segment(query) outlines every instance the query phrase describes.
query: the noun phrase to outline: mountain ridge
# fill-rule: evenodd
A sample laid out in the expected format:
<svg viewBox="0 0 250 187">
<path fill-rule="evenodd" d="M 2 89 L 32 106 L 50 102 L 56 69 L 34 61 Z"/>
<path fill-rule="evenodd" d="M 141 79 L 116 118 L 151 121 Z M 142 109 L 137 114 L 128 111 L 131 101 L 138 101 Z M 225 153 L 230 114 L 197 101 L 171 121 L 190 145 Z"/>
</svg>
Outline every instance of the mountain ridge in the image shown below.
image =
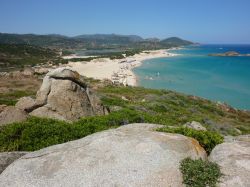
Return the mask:
<svg viewBox="0 0 250 187">
<path fill-rule="evenodd" d="M 157 38 L 145 39 L 140 36 L 136 35 L 131 35 L 109 34 L 85 34 L 71 37 L 57 34 L 38 35 L 36 34 L 20 34 L 0 33 L 0 43 L 5 44 L 24 44 L 35 45 L 43 47 L 58 48 L 91 48 L 120 47 L 124 47 L 148 49 L 154 49 L 174 47 L 193 44 L 194 43 L 177 37 L 171 37 L 161 40 Z"/>
</svg>

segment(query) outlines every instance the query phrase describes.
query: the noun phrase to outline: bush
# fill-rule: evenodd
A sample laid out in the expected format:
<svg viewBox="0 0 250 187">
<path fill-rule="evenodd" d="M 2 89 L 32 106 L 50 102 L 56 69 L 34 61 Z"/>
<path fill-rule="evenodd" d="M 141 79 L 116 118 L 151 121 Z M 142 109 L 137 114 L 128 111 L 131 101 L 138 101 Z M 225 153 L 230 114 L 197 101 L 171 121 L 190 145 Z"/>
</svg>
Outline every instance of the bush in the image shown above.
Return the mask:
<svg viewBox="0 0 250 187">
<path fill-rule="evenodd" d="M 138 122 L 142 122 L 142 117 L 137 113 L 133 111 L 129 110 L 121 110 L 123 111 L 114 112 L 106 116 L 101 116 L 87 117 L 73 123 L 69 123 L 62 121 L 50 119 L 33 117 L 24 122 L 15 123 L 0 127 L 0 152 L 7 151 L 34 151 L 46 147 L 57 144 L 63 143 L 69 141 L 78 139 L 86 136 L 90 134 L 111 128 L 114 128 L 125 124 Z"/>
<path fill-rule="evenodd" d="M 113 97 L 105 97 L 101 99 L 103 100 L 102 101 L 104 105 L 109 106 L 127 106 L 125 105 L 129 102 L 123 100 L 119 98 Z"/>
<path fill-rule="evenodd" d="M 182 160 L 180 167 L 183 177 L 183 182 L 186 186 L 191 187 L 204 187 L 208 186 L 211 187 L 215 187 L 217 182 L 219 181 L 219 179 L 222 175 L 222 174 L 219 167 L 216 163 L 200 160 L 202 159 L 197 160 L 193 160 L 189 158 L 185 158 L 187 159 Z"/>
<path fill-rule="evenodd" d="M 214 147 L 218 144 L 223 143 L 223 137 L 218 133 L 210 131 L 200 131 L 184 127 L 171 128 L 165 127 L 163 128 L 158 129 L 158 131 L 181 134 L 190 137 L 192 137 L 199 141 L 200 145 L 205 149 L 208 154 L 210 154 L 210 153 Z"/>
<path fill-rule="evenodd" d="M 49 146 L 66 142 L 72 140 L 78 139 L 80 138 L 101 130 L 107 129 L 109 127 L 91 123 L 79 124 L 71 124 L 66 122 L 50 119 L 39 118 L 35 117 L 30 117 L 27 121 L 18 123 L 14 123 L 1 128 L 0 133 L 0 151 L 32 151 L 40 149 Z"/>
</svg>

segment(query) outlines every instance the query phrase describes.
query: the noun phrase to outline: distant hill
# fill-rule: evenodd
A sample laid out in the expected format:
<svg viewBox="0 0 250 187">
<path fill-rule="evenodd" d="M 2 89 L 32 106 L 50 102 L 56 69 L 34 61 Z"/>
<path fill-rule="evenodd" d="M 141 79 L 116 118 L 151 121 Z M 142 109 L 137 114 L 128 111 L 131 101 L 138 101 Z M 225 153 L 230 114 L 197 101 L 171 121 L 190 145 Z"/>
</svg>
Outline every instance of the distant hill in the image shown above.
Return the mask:
<svg viewBox="0 0 250 187">
<path fill-rule="evenodd" d="M 127 44 L 131 42 L 138 42 L 143 41 L 143 38 L 139 36 L 135 35 L 125 35 L 107 34 L 96 34 L 92 35 L 82 35 L 74 37 L 72 38 L 88 41 L 94 41 L 98 43 L 102 43 L 117 44 Z"/>
<path fill-rule="evenodd" d="M 161 40 L 155 37 L 153 38 L 148 38 L 144 39 L 144 41 L 155 42 L 159 42 Z"/>
<path fill-rule="evenodd" d="M 193 43 L 176 37 L 173 37 L 162 40 L 155 38 L 143 39 L 142 37 L 135 35 L 128 35 L 106 34 L 82 35 L 77 36 L 73 37 L 69 37 L 61 35 L 54 34 L 46 35 L 24 34 L 16 34 L 0 33 L 0 43 L 5 44 L 25 44 L 51 48 L 54 49 L 80 49 L 84 48 L 91 49 L 116 48 L 125 48 L 152 49 L 156 49 L 174 47 L 193 44 Z"/>
<path fill-rule="evenodd" d="M 66 45 L 67 47 L 66 48 L 72 48 L 80 46 L 81 42 L 69 37 L 60 35 L 53 35 L 55 34 L 49 35 L 45 35 L 25 34 L 14 34 L 0 33 L 0 43 L 5 44 L 24 44 L 40 46 L 44 47 L 57 48 L 64 48 Z"/>
<path fill-rule="evenodd" d="M 186 40 L 183 40 L 183 39 L 176 37 L 172 37 L 165 39 L 160 41 L 160 42 L 162 45 L 175 46 L 181 46 L 190 45 L 194 43 Z"/>
</svg>

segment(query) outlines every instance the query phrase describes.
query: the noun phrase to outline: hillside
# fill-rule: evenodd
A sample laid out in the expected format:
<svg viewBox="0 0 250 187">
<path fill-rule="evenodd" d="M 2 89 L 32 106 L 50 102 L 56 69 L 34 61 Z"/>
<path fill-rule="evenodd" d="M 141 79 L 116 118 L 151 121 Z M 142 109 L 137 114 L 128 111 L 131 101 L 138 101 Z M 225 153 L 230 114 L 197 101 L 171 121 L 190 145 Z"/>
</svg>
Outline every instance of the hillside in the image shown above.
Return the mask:
<svg viewBox="0 0 250 187">
<path fill-rule="evenodd" d="M 94 92 L 100 98 L 103 105 L 108 108 L 109 115 L 105 116 L 99 116 L 83 118 L 82 123 L 93 123 L 98 126 L 103 127 L 107 128 L 118 125 L 137 122 L 143 122 L 159 124 L 170 126 L 181 126 L 187 122 L 194 121 L 200 122 L 202 124 L 209 130 L 218 132 L 224 135 L 230 135 L 249 134 L 250 130 L 250 115 L 249 111 L 245 111 L 237 110 L 227 105 L 222 104 L 218 104 L 214 102 L 194 96 L 187 95 L 168 90 L 162 90 L 148 89 L 140 87 L 132 87 L 114 86 L 111 82 L 107 81 L 103 82 L 84 77 L 82 80 L 88 85 L 92 92 Z M 18 90 L 18 92 L 23 91 L 27 93 L 33 91 L 37 91 L 33 88 L 28 88 L 24 90 L 24 85 L 28 78 L 25 80 L 20 80 L 14 89 Z M 41 119 L 37 119 L 39 123 L 45 125 L 47 120 Z M 12 84 L 8 84 L 5 89 L 12 88 Z M 15 94 L 17 99 L 25 95 L 19 94 L 20 95 Z M 35 76 L 30 78 L 35 81 Z M 4 94 L 7 96 L 8 93 Z"/>
<path fill-rule="evenodd" d="M 45 35 L 25 34 L 16 34 L 0 33 L 0 43 L 5 44 L 24 44 L 40 46 L 44 47 L 57 48 L 62 48 L 81 47 L 80 42 L 71 38 L 65 36 L 59 35 Z"/>
<path fill-rule="evenodd" d="M 145 40 L 139 36 L 135 35 L 125 35 L 107 34 L 96 34 L 92 35 L 80 35 L 72 38 L 84 41 L 95 42 L 101 44 L 127 44 L 133 42 L 139 42 Z"/>
<path fill-rule="evenodd" d="M 40 104 L 36 107 L 32 107 L 27 112 L 36 117 L 30 117 L 25 121 L 20 121 L 14 117 L 14 114 L 6 113 L 5 110 L 13 110 L 13 106 L 6 106 L 2 108 L 0 131 L 0 151 L 34 151 L 52 145 L 78 139 L 95 132 L 131 123 L 151 123 L 164 125 L 165 127 L 174 126 L 179 127 L 188 122 L 195 121 L 201 123 L 206 129 L 214 134 L 219 133 L 223 135 L 232 135 L 249 134 L 250 130 L 250 113 L 246 111 L 236 110 L 229 106 L 215 103 L 198 97 L 190 96 L 167 90 L 157 90 L 138 87 L 133 87 L 113 86 L 109 81 L 104 82 L 77 76 L 73 73 L 71 78 L 66 78 L 70 73 L 58 74 L 58 70 L 63 71 L 65 70 L 60 69 L 54 71 L 50 78 L 55 80 L 50 82 L 51 86 L 54 90 L 48 92 L 43 89 L 49 88 L 45 78 L 44 83 L 37 95 L 38 98 L 42 94 L 48 94 L 42 96 L 44 104 Z M 85 115 L 81 115 L 80 118 L 75 118 L 72 122 L 47 119 L 52 117 L 62 120 L 66 119 L 71 120 L 68 115 L 74 113 L 73 117 L 78 114 L 83 109 Z M 35 91 L 34 88 L 25 88 L 26 94 L 20 94 L 24 86 L 19 83 L 14 89 L 19 89 L 17 96 L 22 97 L 28 95 L 29 90 Z M 105 108 L 105 115 L 86 115 L 89 106 L 92 106 L 92 111 L 99 113 L 103 113 Z M 86 100 L 86 93 L 82 91 L 87 84 L 90 90 L 87 97 L 92 99 Z M 15 107 L 30 107 L 30 102 L 21 105 L 17 103 Z M 17 120 L 17 123 L 6 125 L 7 120 Z M 47 112 L 38 108 L 49 106 Z M 206 140 L 200 134 L 199 138 L 207 144 Z M 33 76 L 29 78 L 34 81 L 37 78 Z M 54 76 L 67 76 L 59 79 Z M 77 105 L 82 102 L 91 104 Z M 11 119 L 6 118 L 8 115 L 12 115 Z M 71 81 L 79 81 L 67 84 Z M 104 110 L 99 110 L 102 106 Z M 70 110 L 67 106 L 71 106 Z M 9 85 L 6 85 L 7 90 Z M 80 96 L 85 94 L 85 97 Z M 24 84 L 28 81 L 26 79 Z M 48 101 L 46 97 L 50 98 Z M 60 118 L 55 116 L 61 116 Z"/>
<path fill-rule="evenodd" d="M 62 171 L 69 173 L 73 171 L 79 175 L 86 174 L 89 178 L 89 170 L 93 171 L 93 162 L 96 170 L 90 180 L 98 184 L 102 182 L 96 174 L 104 164 L 104 171 L 113 171 L 113 168 L 120 168 L 115 172 L 122 173 L 124 167 L 128 168 L 125 173 L 134 176 L 136 172 L 141 174 L 151 168 L 157 175 L 161 166 L 170 166 L 171 168 L 163 168 L 164 178 L 168 170 L 172 171 L 168 175 L 179 183 L 175 186 L 182 186 L 182 182 L 191 186 L 215 186 L 225 174 L 235 177 L 241 176 L 240 180 L 248 181 L 248 173 L 241 175 L 243 166 L 233 165 L 249 154 L 249 136 L 244 134 L 250 134 L 250 112 L 237 110 L 227 105 L 213 102 L 198 97 L 181 94 L 173 91 L 148 89 L 139 87 L 128 87 L 112 85 L 110 81 L 100 81 L 82 77 L 78 73 L 67 68 L 57 68 L 46 75 L 36 96 L 32 93 L 28 93 L 30 88 L 33 92 L 35 87 L 26 88 L 25 92 L 18 92 L 11 94 L 6 93 L 4 97 L 8 96 L 12 99 L 22 98 L 13 106 L 0 105 L 0 156 L 1 160 L 0 175 L 2 184 L 10 184 L 16 176 L 19 185 L 27 175 L 31 176 L 23 186 L 36 183 L 37 177 L 46 184 L 51 183 L 51 175 L 44 175 L 44 173 L 56 174 Z M 75 176 L 67 175 L 65 181 L 65 175 L 51 185 L 56 184 L 60 181 L 62 185 L 73 178 L 69 185 L 77 184 Z M 55 170 L 50 167 L 51 163 L 57 167 L 59 162 L 63 164 L 67 163 L 67 167 L 59 167 Z M 106 172 L 108 175 L 104 178 L 125 179 Z M 221 157 L 230 164 L 221 166 Z M 22 85 L 15 83 L 15 89 L 24 89 Z M 5 85 L 5 89 L 9 87 L 12 91 L 13 85 Z M 140 163 L 140 168 L 134 171 L 134 167 Z M 36 80 L 37 76 L 32 75 L 29 79 Z M 30 84 L 25 80 L 19 79 L 25 84 Z M 29 94 L 34 97 L 22 97 Z M 84 177 L 77 177 L 80 179 L 86 181 Z M 227 135 L 243 135 L 234 137 Z M 86 171 L 85 167 L 92 167 Z M 174 169 L 177 174 L 172 175 Z M 227 173 L 224 171 L 232 171 L 236 171 Z"/>
<path fill-rule="evenodd" d="M 69 37 L 65 36 L 52 34 L 53 35 L 46 35 L 24 34 L 16 34 L 0 33 L 0 43 L 5 44 L 25 44 L 60 49 L 80 49 L 84 48 L 89 49 L 117 48 L 124 48 L 129 49 L 127 48 L 151 49 L 155 49 L 175 47 L 180 46 L 193 44 L 191 42 L 174 37 L 175 38 L 168 38 L 160 41 L 160 40 L 156 38 L 152 39 L 143 39 L 142 37 L 135 35 L 128 35 L 106 34 L 82 35 L 77 36 L 73 37 Z"/>
<path fill-rule="evenodd" d="M 165 46 L 177 46 L 175 47 L 189 45 L 193 44 L 192 42 L 178 38 L 179 37 L 170 37 L 172 38 L 168 38 L 160 41 L 161 44 Z"/>
<path fill-rule="evenodd" d="M 0 44 L 0 67 L 2 72 L 6 69 L 18 67 L 20 68 L 21 67 L 29 65 L 34 65 L 51 61 L 55 62 L 60 59 L 57 51 L 46 48 L 39 47 L 26 44 Z"/>
<path fill-rule="evenodd" d="M 8 71 L 12 69 L 18 69 L 22 67 L 27 66 L 47 63 L 47 62 L 55 64 L 62 63 L 67 63 L 67 60 L 64 60 L 59 57 L 59 51 L 62 51 L 64 55 L 74 53 L 78 50 L 92 50 L 92 55 L 96 55 L 99 57 L 105 57 L 113 59 L 116 58 L 123 58 L 124 53 L 130 56 L 145 50 L 149 50 L 167 48 L 193 44 L 193 43 L 176 37 L 163 40 L 160 40 L 156 38 L 143 39 L 142 37 L 135 35 L 100 34 L 88 35 L 81 35 L 73 37 L 69 37 L 55 34 L 47 35 L 23 34 L 14 34 L 0 33 L 0 65 L 1 71 Z M 70 61 L 78 61 L 81 59 L 73 59 Z M 105 52 L 105 49 L 109 49 L 111 52 Z M 95 54 L 95 49 L 99 52 Z M 87 61 L 92 59 L 83 59 Z"/>
</svg>

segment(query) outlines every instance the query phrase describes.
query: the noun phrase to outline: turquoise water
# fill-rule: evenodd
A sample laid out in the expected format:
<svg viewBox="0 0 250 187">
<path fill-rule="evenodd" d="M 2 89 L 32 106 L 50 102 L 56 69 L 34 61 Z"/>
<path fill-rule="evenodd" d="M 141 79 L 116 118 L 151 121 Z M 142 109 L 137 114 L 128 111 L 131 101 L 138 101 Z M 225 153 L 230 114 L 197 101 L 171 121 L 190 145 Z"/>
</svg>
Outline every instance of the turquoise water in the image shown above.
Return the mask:
<svg viewBox="0 0 250 187">
<path fill-rule="evenodd" d="M 233 50 L 245 54 L 250 53 L 250 45 L 204 45 L 200 46 L 194 46 L 172 51 L 174 53 L 180 54 L 179 56 L 173 57 L 152 59 L 144 61 L 143 65 L 134 69 L 134 71 L 138 78 L 138 85 L 149 88 L 169 89 L 184 93 L 203 97 L 211 100 L 225 102 L 236 108 L 250 110 L 250 57 L 217 57 L 207 56 L 211 53 L 220 53 Z"/>
</svg>

